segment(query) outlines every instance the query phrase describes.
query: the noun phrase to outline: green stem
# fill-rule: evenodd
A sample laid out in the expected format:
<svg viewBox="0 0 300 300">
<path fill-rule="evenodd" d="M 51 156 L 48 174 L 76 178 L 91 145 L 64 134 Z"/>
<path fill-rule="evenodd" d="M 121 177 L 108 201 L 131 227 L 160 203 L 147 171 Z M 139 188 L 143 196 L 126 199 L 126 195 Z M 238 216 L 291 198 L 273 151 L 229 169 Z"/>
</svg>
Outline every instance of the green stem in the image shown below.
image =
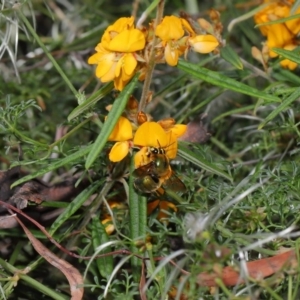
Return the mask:
<svg viewBox="0 0 300 300">
<path fill-rule="evenodd" d="M 28 143 L 39 146 L 43 147 L 48 148 L 48 145 L 43 143 L 38 142 L 26 136 L 15 128 L 15 127 L 11 125 L 12 124 L 7 121 L 4 117 L 2 121 L 6 123 L 8 128 L 12 134 L 19 137 L 22 140 Z"/>
<path fill-rule="evenodd" d="M 89 117 L 91 118 L 88 118 L 79 124 L 67 133 L 62 137 L 50 145 L 49 146 L 50 150 L 51 149 L 60 143 L 61 141 L 66 139 L 79 129 L 79 128 L 83 126 L 90 121 L 93 117 Z"/>
<path fill-rule="evenodd" d="M 137 194 L 134 188 L 134 178 L 132 174 L 129 179 L 129 211 L 130 225 L 129 223 L 130 228 L 131 248 L 131 253 L 138 253 L 139 249 L 136 245 L 136 242 L 139 241 L 145 242 L 147 226 L 147 201 L 146 197 L 141 196 Z M 139 258 L 133 256 L 131 259 L 131 263 L 133 272 L 133 276 L 136 282 L 139 282 L 140 278 L 141 270 L 141 262 Z M 132 157 L 130 168 L 130 175 L 134 170 L 134 160 Z"/>
<path fill-rule="evenodd" d="M 20 16 L 22 20 L 38 44 L 43 50 L 46 55 L 52 63 L 67 85 L 73 93 L 77 99 L 81 96 L 80 95 L 76 89 L 74 87 L 66 75 L 48 50 L 39 37 L 36 33 L 34 29 L 21 10 L 21 6 L 17 6 L 17 9 Z"/>
<path fill-rule="evenodd" d="M 146 239 L 147 227 L 147 198 L 143 196 L 139 196 L 138 203 L 139 214 L 138 218 L 139 228 L 139 236 L 143 239 L 144 243 Z"/>
<path fill-rule="evenodd" d="M 78 231 L 82 231 L 91 221 L 92 218 L 97 211 L 99 211 L 99 207 L 103 201 L 104 196 L 105 197 L 112 187 L 114 182 L 110 181 L 111 182 L 106 182 L 106 183 L 103 188 L 99 195 L 95 198 L 90 208 L 80 224 L 79 225 L 77 229 Z M 81 235 L 76 235 L 70 240 L 69 241 L 66 247 L 68 249 L 72 249 L 75 244 L 80 236 Z"/>
<path fill-rule="evenodd" d="M 27 275 L 22 273 L 22 270 L 20 270 L 16 268 L 4 260 L 0 258 L 0 264 L 2 268 L 11 273 L 19 276 L 21 280 L 23 280 L 29 284 L 31 286 L 37 290 L 50 297 L 53 299 L 60 300 L 65 300 L 68 298 L 64 296 L 47 287 L 34 279 Z"/>
<path fill-rule="evenodd" d="M 146 74 L 141 97 L 139 105 L 139 111 L 143 111 L 144 110 L 147 103 L 148 94 L 150 86 L 154 68 L 156 63 L 155 62 L 155 47 L 157 42 L 157 38 L 158 37 L 154 36 L 151 48 L 150 50 L 149 61 Z M 161 0 L 158 5 L 155 23 L 154 28 L 161 22 L 163 14 L 164 6 L 164 0 Z"/>
</svg>

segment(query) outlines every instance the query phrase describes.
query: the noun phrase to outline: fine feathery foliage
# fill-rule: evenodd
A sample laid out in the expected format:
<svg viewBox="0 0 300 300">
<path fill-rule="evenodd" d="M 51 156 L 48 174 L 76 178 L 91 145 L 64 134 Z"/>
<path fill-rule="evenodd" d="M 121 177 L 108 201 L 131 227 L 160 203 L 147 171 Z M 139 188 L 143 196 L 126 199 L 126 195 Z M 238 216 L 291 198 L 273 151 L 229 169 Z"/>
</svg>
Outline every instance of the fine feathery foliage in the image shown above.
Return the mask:
<svg viewBox="0 0 300 300">
<path fill-rule="evenodd" d="M 300 170 L 298 164 L 300 73 L 299 39 L 300 23 L 300 1 L 228 1 L 221 5 L 219 1 L 78 1 L 1 1 L 0 88 L 0 299 L 202 299 L 299 299 L 299 244 Z"/>
</svg>

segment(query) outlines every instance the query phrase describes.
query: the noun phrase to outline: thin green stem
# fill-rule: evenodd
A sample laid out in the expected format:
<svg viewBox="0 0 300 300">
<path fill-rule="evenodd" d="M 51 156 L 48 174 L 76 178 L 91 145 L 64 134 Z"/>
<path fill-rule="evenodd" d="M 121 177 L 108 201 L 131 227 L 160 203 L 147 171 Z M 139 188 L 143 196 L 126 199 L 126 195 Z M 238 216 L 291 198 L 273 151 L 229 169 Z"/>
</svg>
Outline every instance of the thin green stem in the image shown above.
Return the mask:
<svg viewBox="0 0 300 300">
<path fill-rule="evenodd" d="M 12 134 L 19 137 L 22 140 L 26 142 L 34 145 L 43 147 L 48 148 L 48 145 L 43 143 L 41 143 L 30 138 L 25 135 L 18 130 L 13 126 L 7 120 L 3 118 L 2 121 L 6 123 L 8 128 Z"/>
<path fill-rule="evenodd" d="M 91 221 L 91 220 L 94 215 L 99 209 L 104 197 L 106 197 L 107 194 L 113 185 L 114 181 L 109 181 L 111 182 L 106 182 L 106 183 L 103 188 L 99 195 L 95 198 L 90 208 L 80 224 L 79 225 L 77 229 L 79 231 L 83 230 Z M 67 249 L 71 249 L 76 243 L 76 242 L 80 235 L 76 235 L 75 237 L 70 240 L 69 241 L 66 247 Z"/>
<path fill-rule="evenodd" d="M 147 103 L 147 100 L 150 86 L 154 68 L 156 63 L 155 62 L 155 47 L 157 42 L 157 38 L 158 37 L 154 36 L 150 51 L 149 60 L 149 61 L 146 74 L 141 97 L 139 105 L 139 111 L 143 111 L 144 110 Z M 157 10 L 156 18 L 154 26 L 154 29 L 161 22 L 163 14 L 164 8 L 164 0 L 161 0 L 158 5 Z"/>
<path fill-rule="evenodd" d="M 50 145 L 49 146 L 50 150 L 51 149 L 57 145 L 62 141 L 68 138 L 69 137 L 80 128 L 90 121 L 93 117 L 90 117 L 79 124 L 67 133 L 62 137 Z"/>
<path fill-rule="evenodd" d="M 53 299 L 59 300 L 63 300 L 67 299 L 67 298 L 42 284 L 34 279 L 27 275 L 22 273 L 22 270 L 20 270 L 16 268 L 4 260 L 0 258 L 0 263 L 1 267 L 5 269 L 7 271 L 18 276 L 21 280 L 23 280 L 33 287 L 37 290 L 50 297 Z"/>
<path fill-rule="evenodd" d="M 80 93 L 76 90 L 68 78 L 49 51 L 48 50 L 39 37 L 36 33 L 34 29 L 21 10 L 21 5 L 17 6 L 16 5 L 16 10 L 17 10 L 22 20 L 38 44 L 43 50 L 46 55 L 52 63 L 55 68 L 61 76 L 67 85 L 73 93 L 77 99 L 80 97 Z"/>
</svg>

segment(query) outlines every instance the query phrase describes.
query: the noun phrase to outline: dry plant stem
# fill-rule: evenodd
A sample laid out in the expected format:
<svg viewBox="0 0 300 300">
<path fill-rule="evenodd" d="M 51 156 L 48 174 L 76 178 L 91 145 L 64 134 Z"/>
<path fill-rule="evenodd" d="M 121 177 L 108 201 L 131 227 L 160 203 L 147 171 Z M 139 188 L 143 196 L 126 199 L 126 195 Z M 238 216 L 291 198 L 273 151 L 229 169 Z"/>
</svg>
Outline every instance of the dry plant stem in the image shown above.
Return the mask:
<svg viewBox="0 0 300 300">
<path fill-rule="evenodd" d="M 43 50 L 46 55 L 60 75 L 65 82 L 69 88 L 77 98 L 79 94 L 71 82 L 62 69 L 58 64 L 47 48 L 39 37 L 36 33 L 34 29 L 21 10 L 23 6 L 17 5 L 15 7 L 20 17 L 34 38 L 35 40 Z"/>
<path fill-rule="evenodd" d="M 155 65 L 155 59 L 154 61 L 155 55 L 155 48 L 157 40 L 157 36 L 154 36 L 153 41 L 151 48 L 149 57 L 149 61 L 146 74 L 142 92 L 142 94 L 139 105 L 139 111 L 143 111 L 147 103 L 148 94 L 151 82 L 153 72 Z M 157 10 L 156 18 L 155 21 L 154 28 L 161 22 L 163 14 L 164 8 L 164 0 L 161 0 L 158 5 Z"/>
<path fill-rule="evenodd" d="M 132 15 L 135 19 L 136 18 L 139 5 L 140 4 L 140 0 L 135 0 L 133 1 L 132 10 Z"/>
</svg>

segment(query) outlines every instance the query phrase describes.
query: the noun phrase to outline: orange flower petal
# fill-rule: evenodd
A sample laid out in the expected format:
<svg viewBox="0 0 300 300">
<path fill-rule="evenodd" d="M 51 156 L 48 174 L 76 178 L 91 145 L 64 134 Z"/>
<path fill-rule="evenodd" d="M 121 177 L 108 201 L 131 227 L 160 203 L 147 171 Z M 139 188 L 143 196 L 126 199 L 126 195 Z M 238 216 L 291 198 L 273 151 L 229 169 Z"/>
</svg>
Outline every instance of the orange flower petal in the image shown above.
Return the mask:
<svg viewBox="0 0 300 300">
<path fill-rule="evenodd" d="M 287 27 L 293 34 L 298 35 L 298 34 L 300 30 L 300 21 L 299 17 L 296 18 L 285 22 L 285 23 Z M 293 13 L 295 14 L 299 14 L 300 12 L 300 7 L 298 7 L 298 9 Z"/>
<path fill-rule="evenodd" d="M 155 200 L 153 201 L 152 201 L 148 203 L 147 204 L 147 214 L 149 215 L 156 209 L 159 204 L 160 200 Z"/>
<path fill-rule="evenodd" d="M 129 29 L 133 27 L 134 21 L 134 17 L 132 16 L 130 17 L 123 17 L 116 20 L 114 24 L 108 27 L 110 31 L 115 31 L 119 33 L 122 31 L 126 30 L 124 29 Z"/>
<path fill-rule="evenodd" d="M 181 124 L 175 124 L 170 130 L 175 134 L 177 138 L 181 137 L 186 131 L 187 129 L 187 125 Z"/>
<path fill-rule="evenodd" d="M 195 51 L 199 53 L 203 53 L 203 54 L 212 52 L 219 44 L 218 40 L 212 35 L 198 35 L 192 38 L 189 38 L 189 43 L 193 49 Z"/>
<path fill-rule="evenodd" d="M 166 131 L 168 141 L 167 146 L 168 147 L 164 148 L 166 155 L 169 159 L 172 159 L 176 158 L 177 154 L 178 144 L 177 140 L 177 136 L 172 132 L 174 131 L 168 131 L 167 133 Z"/>
<path fill-rule="evenodd" d="M 158 123 L 154 122 L 145 122 L 138 128 L 135 134 L 134 139 L 134 144 L 138 146 L 153 147 L 165 148 L 168 144 L 168 138 L 166 133 L 163 129 Z"/>
<path fill-rule="evenodd" d="M 130 29 L 134 27 L 133 22 L 134 24 L 134 18 L 132 17 L 128 18 L 124 17 L 123 18 L 119 18 L 115 23 L 109 26 L 108 27 L 105 31 L 101 39 L 101 42 L 104 48 L 109 49 L 109 45 L 112 39 L 116 36 L 122 31 Z"/>
<path fill-rule="evenodd" d="M 175 48 L 172 47 L 172 42 L 168 42 L 166 45 L 164 54 L 165 58 L 166 61 L 168 65 L 172 66 L 176 66 L 178 62 L 179 55 L 179 51 Z"/>
<path fill-rule="evenodd" d="M 118 141 L 122 142 L 123 141 L 127 141 L 133 138 L 132 125 L 128 119 L 122 116 L 121 116 L 116 124 L 114 129 L 110 135 L 108 139 L 110 141 Z"/>
<path fill-rule="evenodd" d="M 145 46 L 145 37 L 143 33 L 140 30 L 136 29 L 132 29 L 128 30 L 125 30 L 121 32 L 115 37 L 112 39 L 108 46 L 108 50 L 128 53 L 129 52 L 134 52 L 143 49 Z"/>
<path fill-rule="evenodd" d="M 273 24 L 270 28 L 268 32 L 267 39 L 267 45 L 270 50 L 269 54 L 271 58 L 279 56 L 274 52 L 271 49 L 275 47 L 282 48 L 287 45 L 290 44 L 293 39 L 293 35 L 287 28 L 284 24 Z"/>
<path fill-rule="evenodd" d="M 182 25 L 181 19 L 175 16 L 168 16 L 164 17 L 161 23 L 156 27 L 155 34 L 157 36 L 162 40 L 164 41 L 173 40 L 177 40 L 181 38 L 184 34 L 184 31 Z"/>
<path fill-rule="evenodd" d="M 134 72 L 131 77 L 127 80 L 125 80 L 124 81 L 123 76 L 116 77 L 114 80 L 114 88 L 117 90 L 122 91 L 127 84 L 131 78 L 132 76 L 133 78 Z"/>
<path fill-rule="evenodd" d="M 129 76 L 133 76 L 132 75 L 137 65 L 137 61 L 132 53 L 128 53 L 124 55 L 124 64 L 123 69 L 125 74 Z"/>
<path fill-rule="evenodd" d="M 129 146 L 128 142 L 117 142 L 111 149 L 110 154 L 109 152 L 109 157 L 110 161 L 114 162 L 118 162 L 125 158 L 129 151 Z"/>
<path fill-rule="evenodd" d="M 143 147 L 135 154 L 134 158 L 135 168 L 138 168 L 148 163 L 149 163 L 148 156 L 147 158 L 148 147 Z"/>
<path fill-rule="evenodd" d="M 186 30 L 192 35 L 196 34 L 195 33 L 191 26 L 188 22 L 188 21 L 182 18 L 181 17 L 181 21 L 184 28 Z"/>
<path fill-rule="evenodd" d="M 169 217 L 168 213 L 164 211 L 170 211 L 170 209 L 174 211 L 175 212 L 177 212 L 177 207 L 172 203 L 168 201 L 165 201 L 161 200 L 159 204 L 159 208 L 160 210 L 158 214 L 157 219 L 159 220 L 164 219 Z"/>
</svg>

